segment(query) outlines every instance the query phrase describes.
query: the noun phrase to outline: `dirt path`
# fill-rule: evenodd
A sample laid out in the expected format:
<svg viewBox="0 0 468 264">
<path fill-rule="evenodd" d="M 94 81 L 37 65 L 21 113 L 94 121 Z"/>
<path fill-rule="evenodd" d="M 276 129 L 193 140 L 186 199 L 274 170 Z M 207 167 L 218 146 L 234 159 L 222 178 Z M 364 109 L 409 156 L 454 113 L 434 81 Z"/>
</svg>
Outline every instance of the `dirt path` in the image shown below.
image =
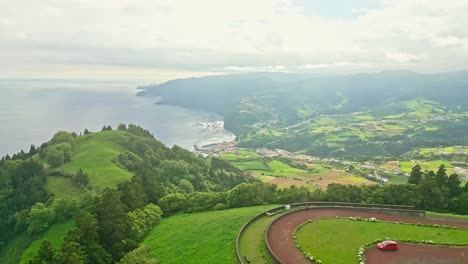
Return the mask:
<svg viewBox="0 0 468 264">
<path fill-rule="evenodd" d="M 294 232 L 299 225 L 310 219 L 317 219 L 327 217 L 333 217 L 338 216 L 342 217 L 357 216 L 365 218 L 375 217 L 380 220 L 395 221 L 413 223 L 434 224 L 455 226 L 464 229 L 468 229 L 468 223 L 463 223 L 448 221 L 423 218 L 419 218 L 393 215 L 368 212 L 364 212 L 336 209 L 316 209 L 314 210 L 300 211 L 296 213 L 285 216 L 274 223 L 268 233 L 268 241 L 272 250 L 281 261 L 286 264 L 296 264 L 309 263 L 302 254 L 295 246 L 293 239 Z M 381 262 L 373 262 L 377 264 Z"/>
</svg>

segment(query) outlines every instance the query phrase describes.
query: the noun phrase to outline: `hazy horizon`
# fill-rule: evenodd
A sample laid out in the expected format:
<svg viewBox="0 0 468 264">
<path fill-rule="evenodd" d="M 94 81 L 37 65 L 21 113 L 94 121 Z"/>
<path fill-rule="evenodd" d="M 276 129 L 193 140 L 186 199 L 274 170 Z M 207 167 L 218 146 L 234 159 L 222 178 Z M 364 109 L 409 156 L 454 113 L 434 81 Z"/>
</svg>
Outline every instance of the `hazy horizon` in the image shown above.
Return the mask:
<svg viewBox="0 0 468 264">
<path fill-rule="evenodd" d="M 27 1 L 4 1 L 0 14 L 0 78 L 42 78 L 129 79 L 159 82 L 171 79 L 223 74 L 254 72 L 282 72 L 353 73 L 400 69 L 422 72 L 460 71 L 468 68 L 468 33 L 466 29 L 468 2 L 461 0 L 440 1 L 392 0 L 337 0 L 324 2 L 316 0 L 298 0 L 222 1 L 206 0 L 194 2 L 186 1 L 75 1 L 70 3 L 48 0 L 40 3 Z"/>
</svg>

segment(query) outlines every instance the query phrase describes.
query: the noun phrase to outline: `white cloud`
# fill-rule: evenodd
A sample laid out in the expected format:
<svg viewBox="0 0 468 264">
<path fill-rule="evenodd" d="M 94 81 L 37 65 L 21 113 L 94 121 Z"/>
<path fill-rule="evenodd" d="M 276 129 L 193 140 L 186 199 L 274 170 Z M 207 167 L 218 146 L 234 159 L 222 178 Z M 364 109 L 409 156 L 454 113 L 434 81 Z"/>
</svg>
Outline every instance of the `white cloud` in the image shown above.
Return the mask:
<svg viewBox="0 0 468 264">
<path fill-rule="evenodd" d="M 384 0 L 379 9 L 359 10 L 359 17 L 352 19 L 332 20 L 307 14 L 303 8 L 294 5 L 293 0 L 240 0 L 236 1 L 220 0 L 99 0 L 62 1 L 58 0 L 31 1 L 23 0 L 0 0 L 0 77 L 30 74 L 30 69 L 38 68 L 43 75 L 53 75 L 60 65 L 73 65 L 83 75 L 87 75 L 86 67 L 91 67 L 98 72 L 100 66 L 103 75 L 113 75 L 108 71 L 118 66 L 122 69 L 134 69 L 133 73 L 138 74 L 138 68 L 182 72 L 192 71 L 203 72 L 234 72 L 250 70 L 287 71 L 304 70 L 320 68 L 359 70 L 394 68 L 403 68 L 424 71 L 435 71 L 468 68 L 468 1 L 464 0 Z"/>
</svg>

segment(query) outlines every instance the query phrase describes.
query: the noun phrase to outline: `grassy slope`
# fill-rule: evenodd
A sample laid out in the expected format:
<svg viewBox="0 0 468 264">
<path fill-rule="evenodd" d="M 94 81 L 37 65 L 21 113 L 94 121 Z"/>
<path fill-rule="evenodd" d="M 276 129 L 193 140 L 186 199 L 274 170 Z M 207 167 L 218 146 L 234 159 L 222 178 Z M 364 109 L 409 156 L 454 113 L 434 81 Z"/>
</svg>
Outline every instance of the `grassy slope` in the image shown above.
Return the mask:
<svg viewBox="0 0 468 264">
<path fill-rule="evenodd" d="M 268 169 L 262 160 L 250 160 L 252 161 L 234 162 L 233 161 L 233 165 L 242 170 L 248 170 L 265 171 L 265 173 Z"/>
<path fill-rule="evenodd" d="M 79 187 L 74 184 L 70 178 L 55 176 L 48 176 L 46 186 L 47 189 L 54 193 L 56 198 L 63 198 L 67 196 L 73 197 L 77 197 L 82 191 Z"/>
<path fill-rule="evenodd" d="M 37 239 L 32 242 L 24 251 L 21 257 L 20 263 L 27 263 L 30 259 L 36 255 L 40 247 L 42 240 L 48 240 L 52 242 L 56 246 L 60 246 L 63 242 L 64 238 L 70 229 L 71 230 L 74 226 L 74 220 L 69 220 L 62 223 L 58 223 L 51 226 Z"/>
<path fill-rule="evenodd" d="M 51 225 L 45 232 L 35 235 L 30 235 L 25 232 L 15 237 L 6 247 L 1 250 L 0 255 L 0 263 L 4 264 L 8 264 L 27 263 L 37 252 L 43 239 L 47 239 L 51 241 L 56 246 L 61 244 L 64 238 L 67 233 L 74 225 L 74 220 L 68 220 L 68 221 Z"/>
<path fill-rule="evenodd" d="M 129 180 L 133 174 L 119 167 L 113 162 L 124 149 L 123 144 L 126 140 L 127 136 L 127 132 L 123 131 L 104 131 L 83 136 L 76 138 L 72 159 L 73 160 L 56 169 L 70 173 L 74 173 L 80 168 L 87 172 L 90 178 L 90 185 L 100 190 L 109 187 L 114 188 L 120 183 Z M 20 263 L 26 263 L 30 258 L 36 254 L 42 240 L 47 239 L 58 245 L 66 234 L 73 226 L 73 221 L 55 224 L 48 228 L 45 232 L 33 237 L 25 234 L 18 237 L 16 242 L 12 242 L 8 247 L 18 248 L 15 254 L 9 254 L 10 258 L 17 259 L 11 263 L 18 263 L 17 257 L 23 253 Z M 47 188 L 56 195 L 57 198 L 62 198 L 67 196 L 78 197 L 81 192 L 80 188 L 73 184 L 70 178 L 55 176 L 48 176 Z M 12 253 L 16 250 L 8 249 Z"/>
<path fill-rule="evenodd" d="M 395 224 L 378 222 L 376 223 L 353 221 L 346 219 L 322 219 L 307 224 L 296 233 L 299 244 L 305 251 L 327 263 L 344 264 L 356 262 L 356 255 L 359 247 L 374 240 L 389 237 L 401 239 L 432 240 L 436 242 L 449 242 L 468 243 L 468 231 L 464 230 L 458 230 Z M 342 236 L 346 233 L 346 237 Z"/>
<path fill-rule="evenodd" d="M 254 216 L 260 213 L 264 210 L 264 206 L 257 206 L 255 207 L 250 207 L 189 214 L 182 214 L 163 219 L 160 224 L 153 229 L 142 244 L 150 246 L 152 254 L 161 264 L 170 263 L 237 263 L 235 252 L 235 239 L 238 232 L 244 223 Z M 277 207 L 277 205 L 269 205 L 265 208 L 270 208 Z"/>
<path fill-rule="evenodd" d="M 59 169 L 67 172 L 74 173 L 80 168 L 81 168 L 88 173 L 90 180 L 90 185 L 103 189 L 107 187 L 115 188 L 120 183 L 131 179 L 132 174 L 126 170 L 117 166 L 113 161 L 124 151 L 123 144 L 126 140 L 127 132 L 123 131 L 103 131 L 105 132 L 93 133 L 77 138 L 71 161 L 62 165 Z"/>
<path fill-rule="evenodd" d="M 246 228 L 240 240 L 240 244 L 239 248 L 241 256 L 247 256 L 252 263 L 268 263 L 269 259 L 267 252 L 266 254 L 265 237 L 265 233 L 268 226 L 274 220 L 280 216 L 285 213 L 283 213 L 270 217 L 263 217 L 258 219 Z"/>
</svg>

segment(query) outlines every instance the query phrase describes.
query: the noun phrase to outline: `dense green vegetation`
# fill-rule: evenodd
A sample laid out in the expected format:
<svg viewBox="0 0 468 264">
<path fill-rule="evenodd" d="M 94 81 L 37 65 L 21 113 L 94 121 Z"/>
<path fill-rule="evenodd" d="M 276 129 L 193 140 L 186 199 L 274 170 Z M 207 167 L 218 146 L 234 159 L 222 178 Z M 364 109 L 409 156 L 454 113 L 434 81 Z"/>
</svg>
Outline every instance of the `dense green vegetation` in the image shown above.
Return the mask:
<svg viewBox="0 0 468 264">
<path fill-rule="evenodd" d="M 32 146 L 29 152 L 22 152 L 0 159 L 0 259 L 2 263 L 63 263 L 102 263 L 146 261 L 153 264 L 153 257 L 161 254 L 153 245 L 163 248 L 173 246 L 172 236 L 160 235 L 161 230 L 189 230 L 184 228 L 209 226 L 208 222 L 212 221 L 212 230 L 229 230 L 215 238 L 207 231 L 208 236 L 191 238 L 190 243 L 209 258 L 220 258 L 229 262 L 230 255 L 213 255 L 209 250 L 196 246 L 195 241 L 215 243 L 234 241 L 235 235 L 242 223 L 259 211 L 260 207 L 235 210 L 231 208 L 270 204 L 282 204 L 310 201 L 331 201 L 412 205 L 418 208 L 441 212 L 454 212 L 468 214 L 468 186 L 463 187 L 458 176 L 454 174 L 447 175 L 447 169 L 442 165 L 437 172 L 423 171 L 419 165 L 412 168 L 408 184 L 363 186 L 330 184 L 326 190 L 315 190 L 302 186 L 293 186 L 282 188 L 272 184 L 264 183 L 241 170 L 239 164 L 250 162 L 260 163 L 265 166 L 264 170 L 243 168 L 250 172 L 293 177 L 304 177 L 328 172 L 329 168 L 322 164 L 304 164 L 284 158 L 265 159 L 254 152 L 243 150 L 235 155 L 227 154 L 223 157 L 231 160 L 234 165 L 222 158 L 203 158 L 177 146 L 169 148 L 157 140 L 145 129 L 132 125 L 120 125 L 116 131 L 107 126 L 100 132 L 92 133 L 86 130 L 82 135 L 60 131 L 39 148 Z M 138 247 L 150 232 L 158 232 L 150 238 L 150 248 Z M 188 225 L 172 226 L 170 221 L 179 221 Z M 186 240 L 181 239 L 180 247 L 185 246 Z M 167 218 L 158 226 L 163 216 Z M 161 255 L 162 261 L 169 256 Z M 197 212 L 212 211 L 206 214 Z"/>
<path fill-rule="evenodd" d="M 4 156 L 0 162 L 0 192 L 2 199 L 0 204 L 1 214 L 0 230 L 2 234 L 0 257 L 9 262 L 20 258 L 24 249 L 28 248 L 21 261 L 26 262 L 37 253 L 32 263 L 39 263 L 43 261 L 54 263 L 81 261 L 92 263 L 108 263 L 113 260 L 119 260 L 125 253 L 134 249 L 161 217 L 162 210 L 156 205 L 162 197 L 171 194 L 180 194 L 186 199 L 190 199 L 191 208 L 182 208 L 187 211 L 208 210 L 215 207 L 219 209 L 240 206 L 233 202 L 227 205 L 228 193 L 218 193 L 228 190 L 241 183 L 253 181 L 241 171 L 221 160 L 209 160 L 198 157 L 179 147 L 168 148 L 153 138 L 149 132 L 139 127 L 121 125 L 116 132 L 109 127 L 105 127 L 102 132 L 94 133 L 87 131 L 81 137 L 73 133 L 60 132 L 39 148 L 32 147 L 29 153 L 21 152 L 12 156 Z M 77 225 L 73 228 L 62 223 L 70 223 L 70 218 L 77 218 Z M 211 205 L 206 199 L 211 193 L 221 198 L 213 200 Z M 13 250 L 14 246 L 19 246 L 20 250 Z M 169 215 L 172 211 L 166 207 Z M 34 240 L 34 244 L 27 245 Z"/>
<path fill-rule="evenodd" d="M 272 204 L 265 207 L 261 206 L 233 209 L 201 213 L 183 214 L 176 215 L 162 220 L 160 224 L 154 229 L 150 233 L 143 243 L 151 248 L 151 254 L 161 263 L 237 263 L 237 259 L 235 255 L 235 238 L 242 225 L 248 220 L 266 209 L 274 207 Z"/>
<path fill-rule="evenodd" d="M 47 240 L 51 242 L 54 246 L 58 247 L 62 245 L 64 238 L 67 234 L 74 226 L 75 224 L 73 220 L 67 220 L 69 221 L 54 224 L 49 227 L 45 232 L 40 235 L 40 238 L 35 240 L 26 248 L 21 256 L 21 260 L 20 263 L 26 263 L 36 255 L 39 250 L 41 244 L 43 240 Z"/>
<path fill-rule="evenodd" d="M 319 219 L 306 224 L 296 233 L 298 243 L 304 251 L 309 253 L 326 263 L 333 263 L 340 264 L 355 263 L 358 250 L 361 246 L 377 239 L 382 239 L 387 237 L 405 240 L 431 240 L 437 243 L 468 243 L 468 231 L 464 230 L 448 229 L 429 227 L 378 222 L 354 221 L 347 219 Z"/>
</svg>

